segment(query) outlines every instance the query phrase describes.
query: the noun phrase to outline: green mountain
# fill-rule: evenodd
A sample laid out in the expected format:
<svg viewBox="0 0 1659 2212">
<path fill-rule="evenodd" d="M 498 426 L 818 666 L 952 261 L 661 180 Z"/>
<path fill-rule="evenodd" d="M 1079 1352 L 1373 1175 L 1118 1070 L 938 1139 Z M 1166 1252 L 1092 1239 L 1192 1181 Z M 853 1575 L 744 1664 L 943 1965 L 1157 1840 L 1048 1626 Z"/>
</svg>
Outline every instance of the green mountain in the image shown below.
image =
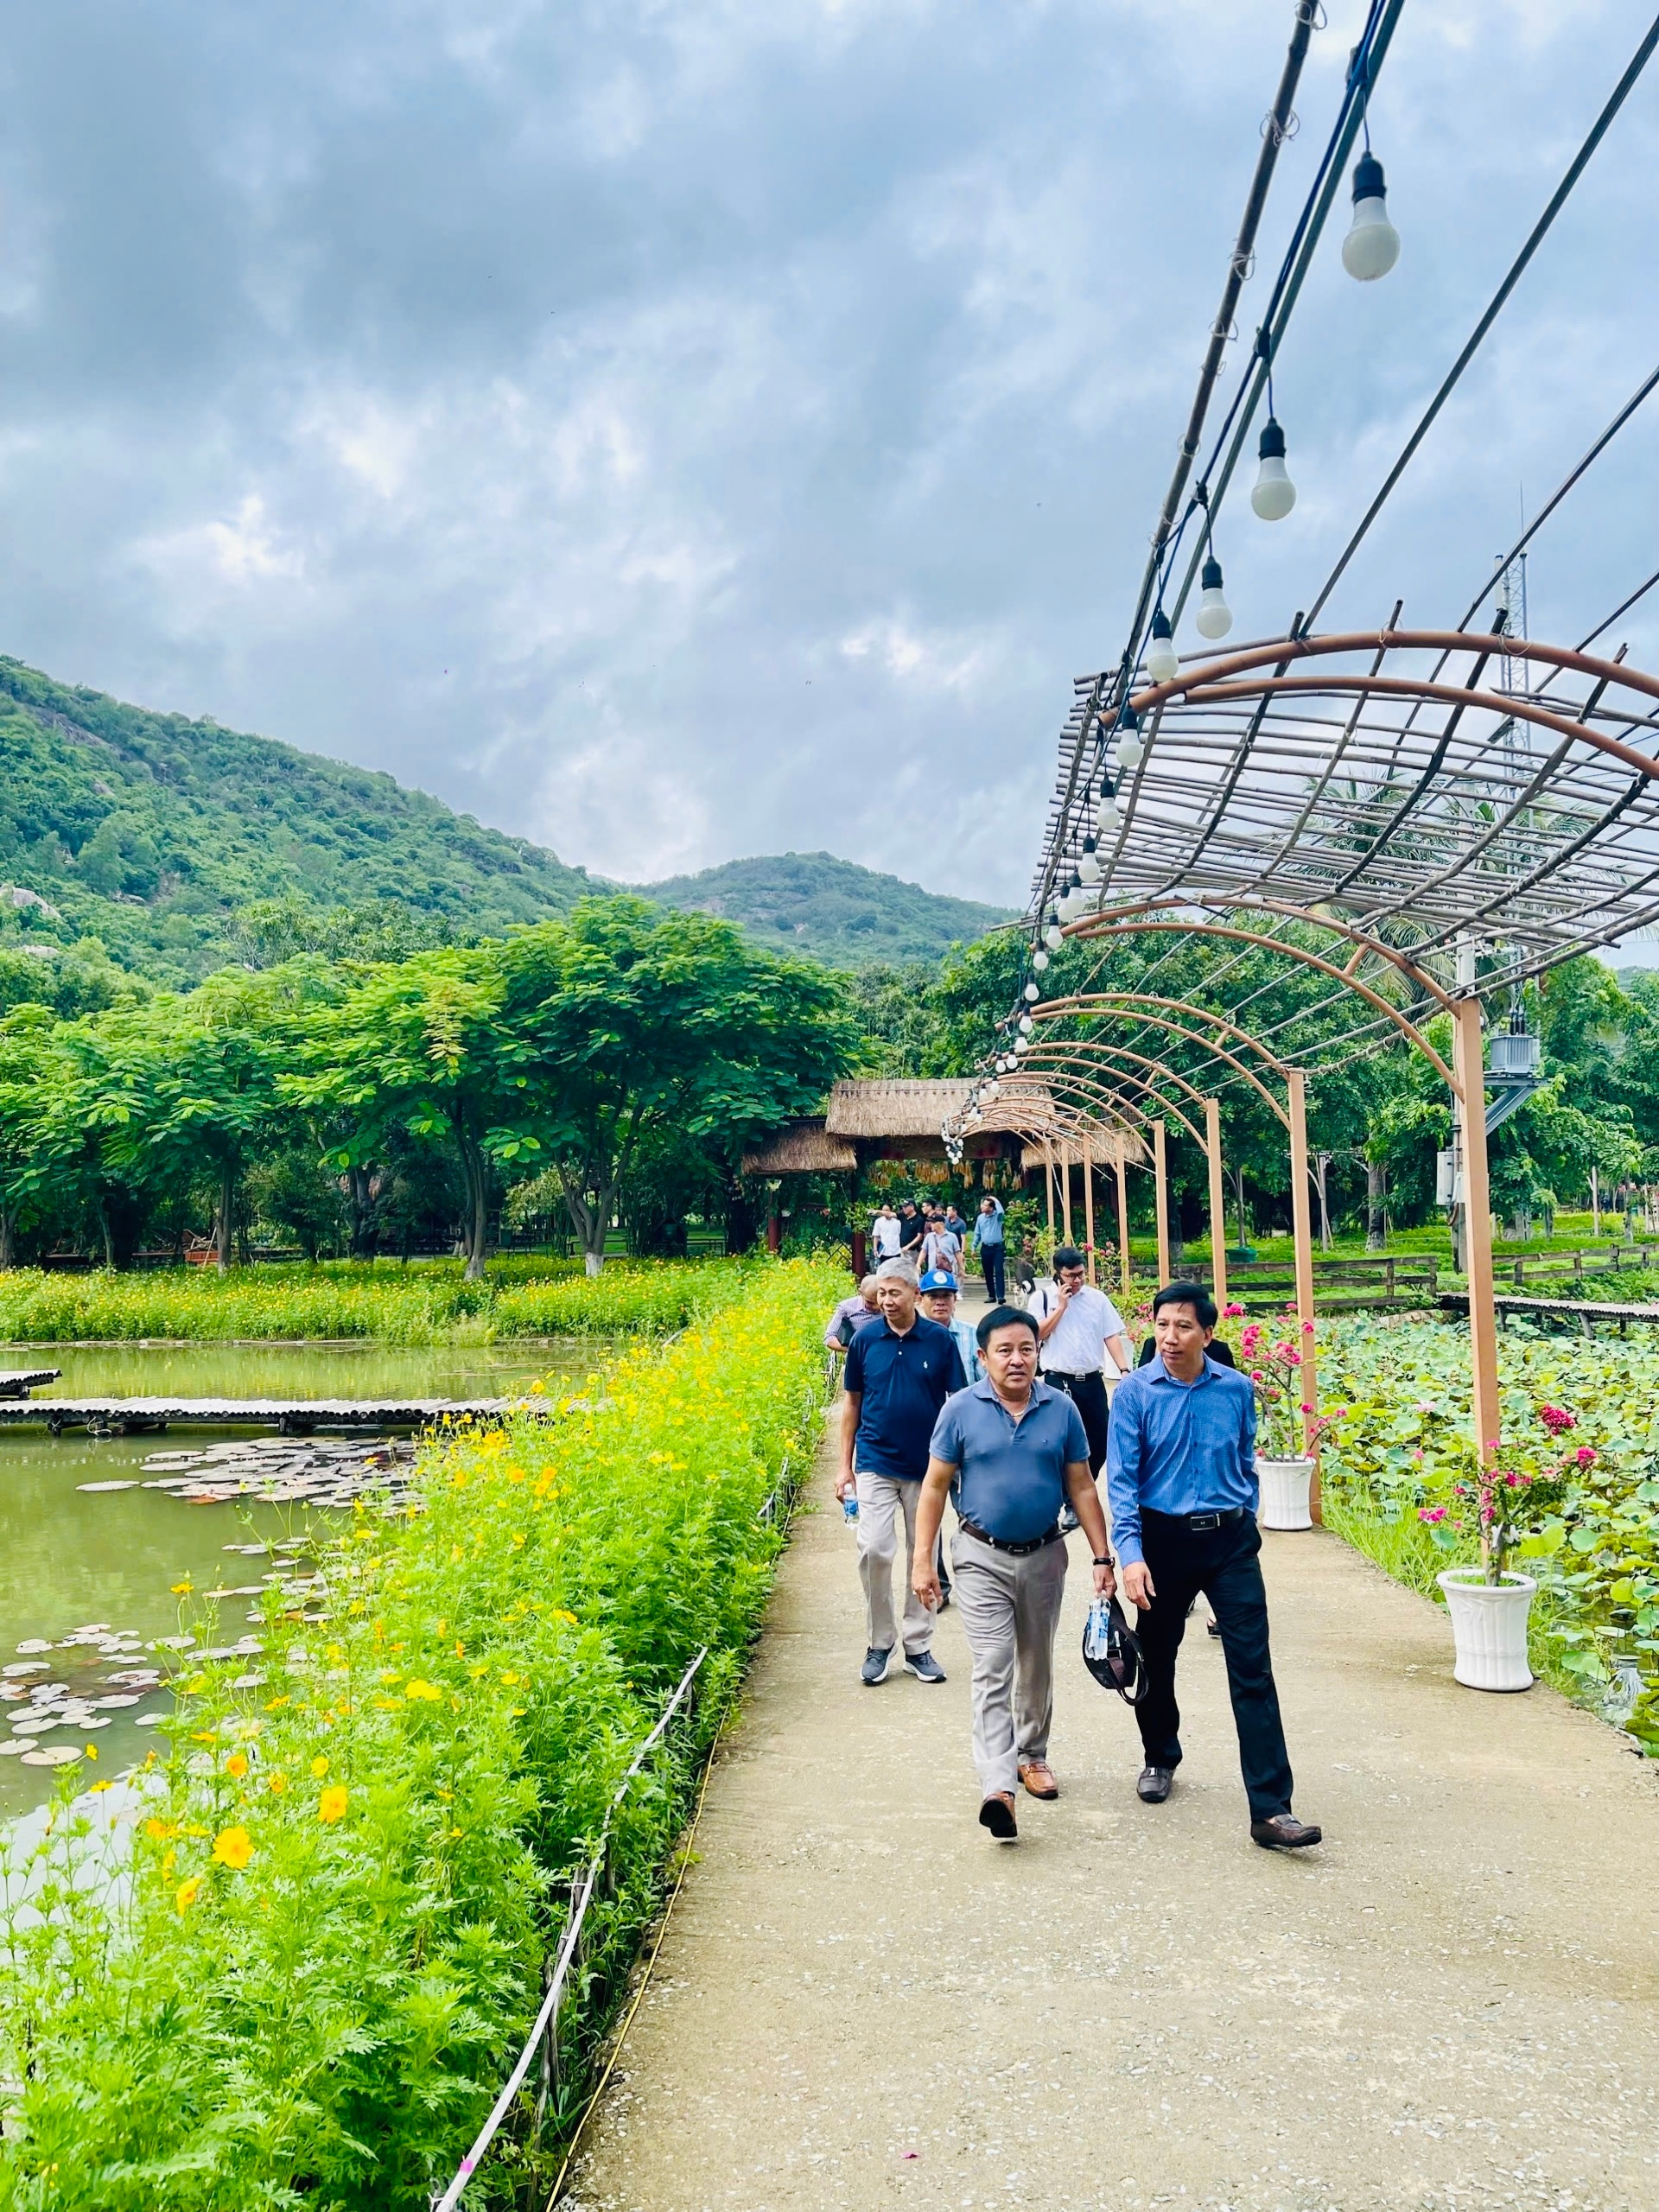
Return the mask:
<svg viewBox="0 0 1659 2212">
<path fill-rule="evenodd" d="M 86 689 L 65 687 L 12 659 L 0 656 L 0 954 L 97 937 L 118 963 L 155 980 L 184 983 L 232 959 L 280 956 L 305 939 L 308 911 L 386 912 L 397 918 L 387 950 L 461 932 L 493 932 L 567 908 L 591 886 L 585 874 L 528 842 L 498 832 L 390 778 L 201 721 L 146 712 Z"/>
<path fill-rule="evenodd" d="M 755 938 L 774 947 L 799 950 L 839 966 L 937 959 L 954 943 L 972 940 L 1014 917 L 1011 910 L 928 892 L 912 884 L 821 853 L 734 861 L 698 873 L 641 887 L 645 895 L 671 906 L 701 910 L 739 922 Z"/>
<path fill-rule="evenodd" d="M 17 661 L 0 656 L 0 1006 L 39 995 L 69 1012 L 107 1001 L 127 975 L 181 987 L 233 960 L 260 966 L 306 949 L 391 957 L 454 938 L 490 934 L 567 909 L 586 892 L 610 887 L 542 848 L 486 827 L 392 779 L 204 721 L 147 712 L 87 689 L 61 685 Z M 929 958 L 1007 918 L 1002 910 L 942 896 L 821 854 L 740 861 L 642 889 L 664 904 L 727 914 L 773 948 L 787 946 L 842 965 Z"/>
</svg>

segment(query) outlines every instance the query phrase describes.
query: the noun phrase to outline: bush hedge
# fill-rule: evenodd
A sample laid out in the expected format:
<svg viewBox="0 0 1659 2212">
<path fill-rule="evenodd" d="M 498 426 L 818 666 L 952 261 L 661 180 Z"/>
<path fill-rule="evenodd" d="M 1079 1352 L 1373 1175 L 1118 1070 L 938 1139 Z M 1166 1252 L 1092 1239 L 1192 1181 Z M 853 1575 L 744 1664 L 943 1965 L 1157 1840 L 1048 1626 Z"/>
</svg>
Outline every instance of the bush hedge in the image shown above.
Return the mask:
<svg viewBox="0 0 1659 2212">
<path fill-rule="evenodd" d="M 562 1883 L 584 1859 L 618 1779 L 696 1649 L 711 1647 L 683 1758 L 629 1796 L 616 1833 L 617 1894 L 598 1914 L 586 1988 L 600 1993 L 653 1906 L 656 1879 L 683 1808 L 684 1763 L 710 1735 L 759 1625 L 780 1538 L 757 1516 L 786 1456 L 810 1449 L 822 1404 L 822 1316 L 841 1279 L 806 1262 L 756 1268 L 718 1322 L 626 1356 L 550 1414 L 429 1444 L 422 1460 L 426 1510 L 394 1517 L 365 1509 L 323 1551 L 327 1620 L 300 1622 L 293 1592 L 265 1599 L 261 1681 L 234 1687 L 246 1657 L 184 1662 L 170 1746 L 123 1796 L 84 1793 L 93 1769 L 74 1769 L 44 1840 L 3 1867 L 7 1941 L 0 1949 L 1 2206 L 82 2212 L 232 2212 L 297 2204 L 342 2212 L 423 2207 L 454 2171 L 528 2032 L 564 1912 Z M 556 2146 L 557 2117 L 537 2150 L 522 2120 L 469 2190 L 468 2205 L 518 2202 Z M 563 2022 L 564 2044 L 577 2056 L 591 2046 L 601 1993 Z M 208 1608 L 186 1622 L 204 1652 L 232 1636 Z M 120 1846 L 118 1878 L 88 1879 L 97 1853 Z"/>
</svg>

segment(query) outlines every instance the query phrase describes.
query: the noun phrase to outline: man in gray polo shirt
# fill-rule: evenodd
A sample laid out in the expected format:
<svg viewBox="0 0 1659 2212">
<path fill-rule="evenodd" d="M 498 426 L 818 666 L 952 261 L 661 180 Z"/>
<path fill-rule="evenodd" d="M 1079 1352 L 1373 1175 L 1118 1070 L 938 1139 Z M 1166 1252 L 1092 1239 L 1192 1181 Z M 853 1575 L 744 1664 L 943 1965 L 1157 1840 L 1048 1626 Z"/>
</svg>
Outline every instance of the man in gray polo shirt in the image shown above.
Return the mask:
<svg viewBox="0 0 1659 2212">
<path fill-rule="evenodd" d="M 1092 1548 L 1094 1590 L 1109 1596 L 1115 1588 L 1105 1521 L 1090 1471 L 1087 1434 L 1072 1400 L 1037 1379 L 1038 1325 L 1028 1314 L 1004 1305 L 984 1315 L 976 1332 L 986 1378 L 947 1400 L 934 1426 L 916 1519 L 912 1588 L 931 1611 L 939 1602 L 934 1548 L 947 1492 L 955 1490 L 960 1525 L 951 1547 L 956 1599 L 972 1658 L 973 1747 L 982 1790 L 981 1822 L 999 1841 L 1016 1840 L 1015 1788 L 1047 1801 L 1059 1795 L 1046 1755 L 1052 1716 L 1053 1652 L 1068 1560 L 1058 1516 L 1068 1498 Z"/>
</svg>

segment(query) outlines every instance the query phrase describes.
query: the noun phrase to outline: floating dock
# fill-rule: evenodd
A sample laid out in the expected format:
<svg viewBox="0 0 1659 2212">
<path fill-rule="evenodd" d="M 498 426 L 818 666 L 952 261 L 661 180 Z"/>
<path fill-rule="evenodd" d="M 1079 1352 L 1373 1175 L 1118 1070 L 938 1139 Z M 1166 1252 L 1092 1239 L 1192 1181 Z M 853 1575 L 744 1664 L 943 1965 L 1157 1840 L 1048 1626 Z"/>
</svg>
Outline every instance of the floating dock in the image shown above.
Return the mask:
<svg viewBox="0 0 1659 2212">
<path fill-rule="evenodd" d="M 0 1425 L 41 1424 L 55 1434 L 67 1428 L 84 1428 L 92 1433 L 108 1435 L 160 1433 L 174 1426 L 223 1428 L 251 1427 L 302 1436 L 321 1428 L 358 1430 L 420 1429 L 467 1421 L 501 1418 L 518 1402 L 501 1397 L 474 1400 L 302 1400 L 158 1397 L 87 1397 L 31 1399 L 29 1389 L 58 1379 L 60 1370 L 0 1375 Z"/>
</svg>

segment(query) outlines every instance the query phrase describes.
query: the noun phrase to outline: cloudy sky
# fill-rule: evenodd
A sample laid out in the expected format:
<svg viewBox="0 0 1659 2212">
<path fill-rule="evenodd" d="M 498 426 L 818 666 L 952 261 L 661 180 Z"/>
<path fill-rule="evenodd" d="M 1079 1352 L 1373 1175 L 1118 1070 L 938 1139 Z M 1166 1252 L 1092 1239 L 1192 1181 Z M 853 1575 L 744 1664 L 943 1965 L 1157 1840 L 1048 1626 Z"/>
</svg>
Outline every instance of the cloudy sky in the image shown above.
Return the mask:
<svg viewBox="0 0 1659 2212">
<path fill-rule="evenodd" d="M 925 883 L 1020 903 L 1030 875 L 1072 674 L 1115 658 L 1195 374 L 1294 12 L 1288 0 L 10 0 L 0 52 L 0 647 L 59 676 L 378 767 L 603 872 L 638 880 L 746 854 L 823 848 Z M 1329 234 L 1276 377 L 1299 506 L 1276 527 L 1234 512 L 1218 532 L 1242 638 L 1281 627 L 1329 563 L 1636 44 L 1649 10 L 1628 0 L 1409 0 L 1371 111 L 1405 252 L 1385 284 L 1355 286 Z M 1624 116 L 1325 620 L 1456 617 L 1514 530 L 1659 357 L 1659 64 Z M 1533 632 L 1573 642 L 1655 565 L 1659 458 L 1646 416 L 1543 537 L 1530 573 Z M 1328 0 L 1242 315 L 1247 335 L 1334 112 L 1359 0 Z M 1623 626 L 1637 656 L 1659 659 L 1659 607 Z"/>
</svg>

